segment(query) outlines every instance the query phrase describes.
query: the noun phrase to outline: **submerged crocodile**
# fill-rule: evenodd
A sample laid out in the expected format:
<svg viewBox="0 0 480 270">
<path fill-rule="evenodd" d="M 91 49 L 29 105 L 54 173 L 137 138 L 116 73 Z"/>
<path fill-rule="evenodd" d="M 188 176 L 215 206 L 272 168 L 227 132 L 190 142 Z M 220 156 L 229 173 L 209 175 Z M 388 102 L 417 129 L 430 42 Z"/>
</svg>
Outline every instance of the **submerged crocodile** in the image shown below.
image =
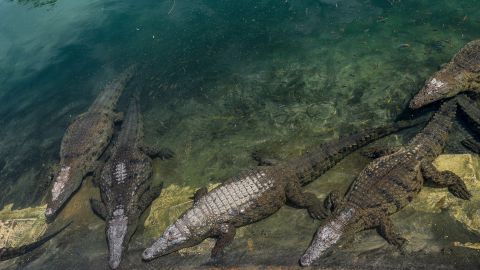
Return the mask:
<svg viewBox="0 0 480 270">
<path fill-rule="evenodd" d="M 479 109 L 478 104 L 471 99 L 466 96 L 461 95 L 457 97 L 458 102 L 461 113 L 469 124 L 469 129 L 475 132 L 478 139 L 480 136 L 480 107 Z M 467 139 L 462 141 L 463 145 L 472 151 L 476 153 L 480 153 L 480 142 L 474 139 Z"/>
<path fill-rule="evenodd" d="M 469 91 L 480 92 L 480 40 L 476 40 L 468 43 L 456 54 L 450 62 L 444 65 L 441 69 L 428 79 L 425 85 L 417 95 L 410 101 L 410 108 L 416 109 L 436 101 L 454 96 L 462 92 Z"/>
<path fill-rule="evenodd" d="M 333 213 L 317 231 L 310 245 L 301 258 L 300 264 L 307 267 L 337 247 L 345 240 L 351 237 L 356 233 L 366 229 L 377 228 L 379 232 L 385 239 L 389 243 L 400 248 L 406 240 L 396 233 L 389 216 L 409 204 L 421 189 L 425 180 L 430 182 L 439 187 L 447 187 L 452 194 L 462 199 L 468 200 L 471 196 L 464 183 L 458 176 L 449 171 L 438 171 L 431 162 L 442 152 L 446 140 L 452 127 L 457 108 L 457 102 L 455 98 L 444 103 L 425 128 L 406 145 L 397 149 L 385 151 L 385 155 L 373 161 L 363 170 L 352 184 L 346 194 L 344 200 L 340 201 L 335 193 L 331 193 L 326 201 Z"/>
<path fill-rule="evenodd" d="M 53 186 L 50 194 L 47 200 L 47 208 L 45 214 L 48 221 L 52 221 L 64 205 L 72 195 L 80 186 L 84 177 L 88 174 L 93 172 L 99 168 L 99 159 L 110 142 L 114 129 L 114 122 L 120 120 L 121 115 L 114 112 L 118 100 L 126 85 L 133 76 L 136 67 L 132 66 L 121 73 L 116 79 L 109 83 L 86 112 L 76 117 L 68 128 L 62 140 L 60 154 L 60 169 L 56 174 Z"/>
<path fill-rule="evenodd" d="M 0 261 L 3 261 L 18 257 L 30 252 L 46 243 L 48 241 L 57 235 L 69 226 L 72 222 L 70 222 L 65 225 L 56 231 L 50 234 L 43 236 L 39 239 L 31 243 L 27 244 L 17 247 L 0 247 Z"/>
<path fill-rule="evenodd" d="M 153 200 L 159 196 L 161 191 L 161 185 L 153 187 L 150 180 L 152 173 L 152 162 L 151 157 L 159 157 L 164 159 L 173 157 L 173 152 L 168 149 L 157 149 L 143 145 L 143 125 L 137 99 L 132 98 L 118 138 L 113 148 L 111 157 L 104 166 L 101 176 L 100 187 L 102 201 L 91 199 L 92 210 L 106 221 L 106 233 L 109 250 L 109 266 L 115 270 L 120 264 L 123 252 L 127 249 L 129 241 L 136 230 L 140 216 Z"/>
<path fill-rule="evenodd" d="M 316 151 L 286 162 L 271 166 L 261 166 L 233 177 L 208 193 L 206 188 L 199 189 L 195 194 L 193 206 L 184 213 L 180 217 L 174 224 L 170 225 L 159 239 L 154 242 L 152 246 L 146 249 L 142 255 L 144 260 L 150 260 L 174 252 L 183 248 L 194 246 L 211 237 L 218 239 L 211 253 L 212 259 L 216 260 L 220 258 L 225 247 L 232 242 L 236 232 L 236 228 L 250 224 L 269 217 L 282 207 L 287 201 L 294 206 L 307 209 L 312 218 L 324 218 L 326 214 L 320 201 L 314 194 L 301 191 L 303 186 L 316 179 L 347 155 L 357 149 L 375 140 L 398 130 L 412 126 L 412 122 L 399 122 L 386 127 L 370 129 L 323 144 Z"/>
</svg>

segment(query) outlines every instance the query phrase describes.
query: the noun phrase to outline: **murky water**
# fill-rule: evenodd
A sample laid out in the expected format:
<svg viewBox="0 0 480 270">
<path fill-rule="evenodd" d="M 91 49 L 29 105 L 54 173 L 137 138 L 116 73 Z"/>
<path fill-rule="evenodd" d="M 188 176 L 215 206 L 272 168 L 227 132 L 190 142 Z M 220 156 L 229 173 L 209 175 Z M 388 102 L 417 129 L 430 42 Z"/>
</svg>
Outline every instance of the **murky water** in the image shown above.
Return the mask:
<svg viewBox="0 0 480 270">
<path fill-rule="evenodd" d="M 385 124 L 405 115 L 404 111 L 411 96 L 418 91 L 425 79 L 467 42 L 480 36 L 480 1 L 319 0 L 295 1 L 237 1 L 177 0 L 143 1 L 4 0 L 0 4 L 0 208 L 13 203 L 13 209 L 42 205 L 50 187 L 49 168 L 57 162 L 61 139 L 72 118 L 86 110 L 103 86 L 127 65 L 140 64 L 137 75 L 122 99 L 119 108 L 124 111 L 128 97 L 136 90 L 140 90 L 147 143 L 170 147 L 177 154 L 173 160 L 155 162 L 154 181 L 169 187 L 180 186 L 192 191 L 199 187 L 220 182 L 244 169 L 255 166 L 249 154 L 256 150 L 278 158 L 293 157 L 304 153 L 313 146 L 353 130 Z M 349 254 L 334 256 L 324 267 L 418 268 L 443 265 L 445 269 L 467 267 L 473 269 L 480 266 L 480 253 L 471 249 L 450 249 L 449 242 L 479 242 L 480 235 L 464 227 L 445 213 L 425 214 L 411 207 L 394 216 L 400 231 L 409 231 L 414 252 L 404 258 L 372 232 L 360 235 Z M 67 232 L 37 251 L 14 262 L 0 263 L 0 268 L 53 269 L 108 269 L 102 221 L 91 213 L 86 199 L 99 194 L 89 178 L 59 218 L 77 220 Z M 307 245 L 320 222 L 311 220 L 305 211 L 286 207 L 270 218 L 242 229 L 226 255 L 225 265 L 259 265 L 296 266 L 298 258 Z M 148 263 L 141 262 L 139 253 L 162 228 L 151 229 L 141 226 L 131 242 L 130 251 L 124 262 L 125 269 L 145 269 L 165 267 L 207 267 L 209 242 L 195 252 L 170 256 Z M 332 189 L 344 190 L 368 161 L 355 153 L 307 188 L 322 197 Z M 459 126 L 448 145 L 448 152 L 467 152 L 457 144 L 459 139 L 468 135 Z M 409 138 L 417 130 L 409 130 L 387 140 L 394 142 Z M 415 240 L 415 232 L 429 238 Z M 182 207 L 188 207 L 188 199 L 184 199 Z"/>
</svg>

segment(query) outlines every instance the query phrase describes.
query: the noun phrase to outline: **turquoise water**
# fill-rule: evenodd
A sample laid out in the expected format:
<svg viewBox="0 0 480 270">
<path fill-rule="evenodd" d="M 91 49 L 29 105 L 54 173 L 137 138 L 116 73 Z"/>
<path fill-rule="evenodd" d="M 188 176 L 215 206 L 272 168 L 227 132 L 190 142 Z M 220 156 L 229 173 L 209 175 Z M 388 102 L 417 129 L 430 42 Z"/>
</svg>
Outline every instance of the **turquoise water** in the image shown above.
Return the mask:
<svg viewBox="0 0 480 270">
<path fill-rule="evenodd" d="M 302 154 L 312 146 L 356 129 L 390 122 L 402 115 L 411 96 L 417 92 L 426 79 L 466 43 L 480 36 L 480 1 L 398 1 L 392 0 L 228 1 L 186 0 L 138 1 L 58 0 L 16 1 L 2 0 L 0 4 L 0 198 L 0 208 L 13 202 L 15 209 L 42 204 L 50 186 L 49 167 L 57 162 L 61 139 L 71 119 L 86 110 L 103 86 L 127 65 L 139 64 L 139 70 L 118 108 L 124 110 L 127 98 L 134 89 L 140 89 L 147 142 L 167 146 L 175 151 L 176 159 L 156 164 L 160 168 L 154 181 L 196 187 L 219 182 L 253 165 L 249 154 L 256 149 L 281 159 Z M 65 239 L 60 241 L 66 250 L 55 249 L 62 255 L 80 254 L 77 259 L 105 269 L 105 243 L 69 245 Z M 65 267 L 88 270 L 87 263 L 82 266 L 70 258 L 64 265 L 51 262 L 39 253 L 30 267 L 27 261 L 22 267 L 51 269 Z M 272 248 L 258 259 L 263 264 L 294 265 L 298 254 L 286 258 Z M 347 184 L 366 162 L 357 156 L 351 161 L 358 165 L 341 180 Z M 297 225 L 313 233 L 315 226 L 301 212 L 304 223 Z M 296 250 L 301 251 L 309 241 L 311 234 L 303 235 Z M 98 225 L 93 229 L 97 239 L 102 239 L 102 228 Z M 460 151 L 454 142 L 450 151 Z M 251 225 L 251 231 L 266 225 Z M 468 136 L 459 131 L 453 137 Z M 292 246 L 298 245 L 294 240 L 289 240 Z M 151 267 L 138 261 L 141 267 Z M 245 264 L 246 260 L 231 263 Z M 83 229 L 77 225 L 78 235 Z"/>
</svg>

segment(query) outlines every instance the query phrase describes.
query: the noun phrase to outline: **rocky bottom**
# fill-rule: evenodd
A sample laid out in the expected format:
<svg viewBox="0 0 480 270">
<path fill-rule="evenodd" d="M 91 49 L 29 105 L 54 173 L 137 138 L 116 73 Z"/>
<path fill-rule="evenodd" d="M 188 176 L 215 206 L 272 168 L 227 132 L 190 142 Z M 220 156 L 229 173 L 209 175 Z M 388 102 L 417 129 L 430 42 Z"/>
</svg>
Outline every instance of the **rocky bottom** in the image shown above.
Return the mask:
<svg viewBox="0 0 480 270">
<path fill-rule="evenodd" d="M 473 195 L 472 200 L 467 202 L 456 199 L 447 190 L 425 187 L 411 205 L 392 217 L 398 229 L 408 240 L 404 255 L 389 245 L 373 230 L 360 233 L 348 244 L 322 261 L 316 267 L 322 269 L 480 269 L 480 263 L 480 179 L 480 158 L 473 155 L 460 154 L 456 155 L 441 155 L 434 163 L 441 170 L 450 170 L 462 177 Z M 140 255 L 144 248 L 184 211 L 192 204 L 191 197 L 197 187 L 168 185 L 145 215 L 143 225 L 132 239 L 129 251 L 122 261 L 122 269 L 234 268 L 300 268 L 296 262 L 308 244 L 321 221 L 311 221 L 306 211 L 285 207 L 270 218 L 238 230 L 235 241 L 227 250 L 223 261 L 216 265 L 209 264 L 209 253 L 215 241 L 208 240 L 197 246 L 160 258 L 148 263 L 142 262 Z M 41 248 L 20 258 L 0 263 L 0 269 L 108 269 L 106 243 L 104 233 L 104 223 L 90 211 L 87 198 L 99 196 L 91 181 L 87 181 L 60 215 L 56 222 L 62 223 L 72 219 L 76 222 L 67 230 Z M 0 241 L 10 246 L 20 245 L 38 237 L 46 228 L 42 214 L 44 206 L 15 210 L 7 208 L 0 212 Z M 323 198 L 332 189 L 345 190 L 354 177 L 367 163 L 368 159 L 353 154 L 306 188 Z"/>
</svg>

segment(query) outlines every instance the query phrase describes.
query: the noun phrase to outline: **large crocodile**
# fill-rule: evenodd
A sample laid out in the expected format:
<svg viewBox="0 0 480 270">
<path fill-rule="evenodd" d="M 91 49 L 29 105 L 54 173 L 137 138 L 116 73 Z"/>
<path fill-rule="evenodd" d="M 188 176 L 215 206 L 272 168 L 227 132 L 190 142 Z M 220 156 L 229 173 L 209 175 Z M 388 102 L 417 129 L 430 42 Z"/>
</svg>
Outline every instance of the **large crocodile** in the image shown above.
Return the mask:
<svg viewBox="0 0 480 270">
<path fill-rule="evenodd" d="M 31 243 L 27 244 L 17 247 L 0 247 L 0 261 L 4 261 L 7 260 L 24 255 L 25 254 L 32 251 L 37 248 L 41 246 L 67 228 L 72 222 L 69 222 L 61 228 L 50 234 L 42 236 L 41 238 Z"/>
<path fill-rule="evenodd" d="M 480 40 L 475 40 L 466 44 L 453 58 L 450 62 L 446 64 L 437 72 L 429 78 L 424 86 L 421 90 L 410 102 L 410 108 L 416 109 L 436 101 L 454 96 L 462 92 L 469 91 L 480 92 Z"/>
<path fill-rule="evenodd" d="M 400 248 L 406 240 L 397 234 L 389 216 L 409 204 L 421 189 L 425 179 L 439 187 L 447 187 L 452 194 L 462 199 L 468 200 L 471 196 L 464 183 L 458 176 L 449 171 L 438 172 L 431 162 L 443 151 L 444 144 L 452 127 L 457 108 L 457 99 L 451 99 L 443 104 L 428 125 L 405 146 L 391 151 L 386 151 L 385 155 L 371 162 L 359 175 L 350 187 L 343 201 L 337 200 L 338 196 L 333 193 L 329 196 L 330 200 L 329 208 L 333 210 L 332 214 L 317 231 L 310 245 L 301 258 L 300 264 L 307 267 L 340 245 L 344 240 L 365 229 L 378 228 L 379 233 L 391 244 Z"/>
<path fill-rule="evenodd" d="M 398 130 L 412 126 L 412 122 L 400 122 L 386 127 L 369 129 L 359 133 L 350 135 L 324 144 L 311 153 L 273 166 L 261 166 L 233 177 L 208 193 L 205 187 L 196 192 L 193 206 L 184 213 L 180 217 L 175 223 L 169 226 L 160 238 L 144 251 L 143 256 L 144 261 L 168 254 L 186 247 L 197 245 L 208 237 L 218 238 L 211 254 L 213 260 L 219 259 L 223 253 L 224 248 L 233 241 L 236 228 L 247 225 L 271 216 L 284 205 L 287 201 L 297 207 L 306 208 L 311 216 L 315 218 L 323 218 L 326 214 L 320 201 L 313 193 L 302 192 L 302 186 L 310 183 L 336 164 L 340 160 L 353 151 L 379 138 Z"/>
<path fill-rule="evenodd" d="M 60 154 L 60 168 L 56 175 L 53 186 L 47 200 L 47 208 L 45 214 L 48 221 L 53 220 L 60 210 L 71 196 L 80 186 L 84 177 L 99 168 L 99 159 L 110 142 L 114 129 L 114 122 L 120 119 L 120 115 L 114 112 L 118 100 L 126 85 L 133 76 L 136 67 L 132 66 L 124 71 L 114 80 L 108 84 L 95 100 L 88 110 L 75 118 L 68 128 L 62 140 Z"/>
<path fill-rule="evenodd" d="M 136 229 L 140 216 L 153 200 L 158 197 L 161 191 L 161 185 L 153 187 L 150 180 L 152 173 L 152 162 L 151 157 L 159 157 L 164 159 L 173 157 L 173 152 L 165 148 L 146 147 L 143 143 L 143 125 L 137 99 L 132 98 L 118 138 L 112 150 L 112 155 L 105 165 L 102 171 L 100 185 L 102 201 L 91 200 L 92 209 L 107 222 L 106 233 L 109 250 L 109 266 L 115 270 L 120 264 L 123 252 L 127 249 L 129 241 Z"/>
</svg>

